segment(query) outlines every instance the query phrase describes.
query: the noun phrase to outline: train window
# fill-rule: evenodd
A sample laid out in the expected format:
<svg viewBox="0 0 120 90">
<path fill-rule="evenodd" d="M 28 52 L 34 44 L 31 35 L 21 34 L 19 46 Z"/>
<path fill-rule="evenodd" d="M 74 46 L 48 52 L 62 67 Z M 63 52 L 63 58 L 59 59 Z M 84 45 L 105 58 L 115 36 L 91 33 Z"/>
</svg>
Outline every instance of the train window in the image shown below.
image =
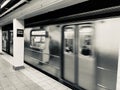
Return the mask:
<svg viewBox="0 0 120 90">
<path fill-rule="evenodd" d="M 79 42 L 80 48 L 79 51 L 80 49 L 80 54 L 87 56 L 93 55 L 92 54 L 92 42 L 93 28 L 90 26 L 83 26 L 85 27 L 80 27 L 79 32 Z"/>
<path fill-rule="evenodd" d="M 73 48 L 74 34 L 74 28 L 72 27 L 66 27 L 64 33 L 64 38 L 65 40 L 64 41 L 65 45 L 64 43 L 65 47 L 64 45 L 65 49 L 64 48 L 65 51 L 65 52 L 69 53 L 73 53 Z"/>
<path fill-rule="evenodd" d="M 41 43 L 45 43 L 45 36 L 42 36 L 41 39 L 40 43 L 41 41 Z"/>
<path fill-rule="evenodd" d="M 30 47 L 32 48 L 41 49 L 45 49 L 45 45 L 46 35 L 46 31 L 34 30 L 32 30 L 31 33 L 30 37 L 31 39 L 30 44 L 31 42 Z"/>
</svg>

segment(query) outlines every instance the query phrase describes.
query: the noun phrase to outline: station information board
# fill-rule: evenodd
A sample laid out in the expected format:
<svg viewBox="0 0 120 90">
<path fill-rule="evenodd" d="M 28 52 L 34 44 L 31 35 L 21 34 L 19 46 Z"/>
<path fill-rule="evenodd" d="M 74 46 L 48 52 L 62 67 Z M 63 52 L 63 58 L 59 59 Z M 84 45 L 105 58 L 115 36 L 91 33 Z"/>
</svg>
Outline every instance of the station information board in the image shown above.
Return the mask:
<svg viewBox="0 0 120 90">
<path fill-rule="evenodd" d="M 22 29 L 17 29 L 17 37 L 23 37 L 24 35 L 24 30 Z"/>
</svg>

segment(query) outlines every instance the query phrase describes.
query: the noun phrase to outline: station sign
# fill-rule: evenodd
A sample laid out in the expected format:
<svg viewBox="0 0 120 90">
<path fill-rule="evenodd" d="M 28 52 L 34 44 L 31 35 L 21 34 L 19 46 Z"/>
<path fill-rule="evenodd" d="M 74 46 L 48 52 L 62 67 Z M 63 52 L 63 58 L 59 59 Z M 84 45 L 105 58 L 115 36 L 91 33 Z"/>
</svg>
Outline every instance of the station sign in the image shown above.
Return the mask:
<svg viewBox="0 0 120 90">
<path fill-rule="evenodd" d="M 23 37 L 24 35 L 24 30 L 22 29 L 17 29 L 17 37 Z"/>
<path fill-rule="evenodd" d="M 32 31 L 32 35 L 46 35 L 46 31 Z"/>
</svg>

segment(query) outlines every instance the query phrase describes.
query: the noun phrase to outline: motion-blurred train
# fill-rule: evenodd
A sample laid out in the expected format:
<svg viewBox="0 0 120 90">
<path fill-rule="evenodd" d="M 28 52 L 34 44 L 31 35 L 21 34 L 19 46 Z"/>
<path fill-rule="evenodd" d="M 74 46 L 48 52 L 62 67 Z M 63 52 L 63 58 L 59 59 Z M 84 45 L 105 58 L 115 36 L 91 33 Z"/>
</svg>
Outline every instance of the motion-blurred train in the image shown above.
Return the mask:
<svg viewBox="0 0 120 90">
<path fill-rule="evenodd" d="M 41 67 L 45 65 L 46 68 L 51 62 L 52 67 L 56 66 L 57 69 L 56 72 L 59 70 L 59 74 L 58 76 L 56 75 L 56 77 L 61 78 L 65 81 L 72 84 L 83 88 L 83 90 L 116 90 L 117 75 L 118 61 L 119 39 L 120 41 L 120 18 L 115 17 L 117 18 L 110 18 L 104 19 L 88 21 L 81 21 L 83 22 L 78 21 L 73 22 L 50 25 L 39 26 L 39 28 L 33 28 L 35 27 L 27 28 L 25 30 L 25 61 L 32 64 L 37 65 L 35 66 L 40 65 Z M 37 64 L 34 64 L 36 59 L 36 61 L 38 60 Z M 49 72 L 49 70 L 45 68 L 43 69 Z M 31 57 L 31 59 L 26 57 Z M 43 64 L 38 64 L 41 63 Z"/>
</svg>

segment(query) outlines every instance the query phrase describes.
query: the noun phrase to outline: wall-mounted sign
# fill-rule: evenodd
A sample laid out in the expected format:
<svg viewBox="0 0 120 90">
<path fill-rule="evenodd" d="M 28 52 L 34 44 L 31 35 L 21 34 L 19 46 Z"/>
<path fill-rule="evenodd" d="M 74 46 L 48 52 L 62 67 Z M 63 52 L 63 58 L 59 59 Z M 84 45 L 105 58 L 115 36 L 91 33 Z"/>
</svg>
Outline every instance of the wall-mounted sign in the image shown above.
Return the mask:
<svg viewBox="0 0 120 90">
<path fill-rule="evenodd" d="M 22 29 L 17 29 L 17 37 L 23 37 L 24 35 L 24 30 Z"/>
</svg>

